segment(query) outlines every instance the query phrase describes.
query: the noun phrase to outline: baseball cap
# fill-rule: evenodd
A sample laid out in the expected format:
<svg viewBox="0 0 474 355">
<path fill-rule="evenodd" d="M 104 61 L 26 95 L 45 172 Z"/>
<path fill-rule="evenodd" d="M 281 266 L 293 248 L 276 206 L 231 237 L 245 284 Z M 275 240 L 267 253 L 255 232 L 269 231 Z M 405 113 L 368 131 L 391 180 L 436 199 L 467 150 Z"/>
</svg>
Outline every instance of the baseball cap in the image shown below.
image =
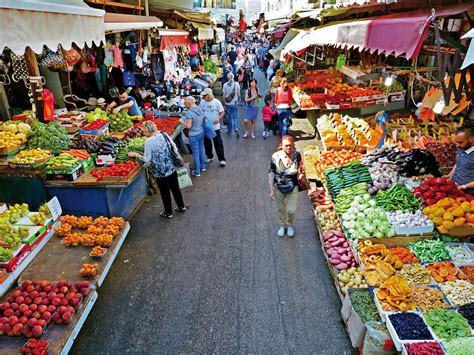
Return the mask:
<svg viewBox="0 0 474 355">
<path fill-rule="evenodd" d="M 201 92 L 201 96 L 203 97 L 207 95 L 212 95 L 212 90 L 208 88 L 207 88 Z"/>
</svg>

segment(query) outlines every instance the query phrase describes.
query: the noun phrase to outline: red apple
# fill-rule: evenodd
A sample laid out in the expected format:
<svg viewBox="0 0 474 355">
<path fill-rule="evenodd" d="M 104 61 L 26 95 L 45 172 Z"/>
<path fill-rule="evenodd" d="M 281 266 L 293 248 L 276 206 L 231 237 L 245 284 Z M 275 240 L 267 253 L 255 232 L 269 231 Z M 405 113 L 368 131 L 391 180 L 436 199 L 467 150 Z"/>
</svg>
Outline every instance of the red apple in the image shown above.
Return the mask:
<svg viewBox="0 0 474 355">
<path fill-rule="evenodd" d="M 14 310 L 15 311 L 17 310 L 19 306 L 18 303 L 14 303 L 16 302 L 12 303 L 11 302 L 10 308 Z"/>
<path fill-rule="evenodd" d="M 48 308 L 46 305 L 41 305 L 38 307 L 38 311 L 42 314 L 46 312 Z"/>
<path fill-rule="evenodd" d="M 65 298 L 61 300 L 61 304 L 64 306 L 65 306 L 69 305 L 69 301 Z"/>
<path fill-rule="evenodd" d="M 51 314 L 56 311 L 56 306 L 52 305 L 50 305 L 47 307 L 47 311 L 51 313 Z"/>
<path fill-rule="evenodd" d="M 23 312 L 23 316 L 28 317 L 26 318 L 30 318 L 32 315 L 33 313 L 34 312 L 28 309 L 27 311 Z"/>
<path fill-rule="evenodd" d="M 39 305 L 34 304 L 30 304 L 29 307 L 29 309 L 33 311 L 33 312 L 37 310 L 38 306 Z"/>
<path fill-rule="evenodd" d="M 71 322 L 72 314 L 69 312 L 64 312 L 66 313 L 62 314 L 62 319 L 64 320 L 64 324 L 69 324 Z"/>
<path fill-rule="evenodd" d="M 25 325 L 28 323 L 28 318 L 26 316 L 22 316 L 19 320 L 19 322 Z"/>
<path fill-rule="evenodd" d="M 32 328 L 32 332 L 34 337 L 40 337 L 43 331 L 43 328 L 41 326 L 37 325 Z"/>
<path fill-rule="evenodd" d="M 26 297 L 24 300 L 24 303 L 28 305 L 30 305 L 33 301 L 30 297 Z"/>
<path fill-rule="evenodd" d="M 4 316 L 9 317 L 13 316 L 14 315 L 14 311 L 12 309 L 8 309 L 4 311 Z"/>
<path fill-rule="evenodd" d="M 40 297 L 36 297 L 34 300 L 34 302 L 35 304 L 40 305 L 42 303 L 43 299 Z"/>
<path fill-rule="evenodd" d="M 32 316 L 32 317 L 37 319 L 41 318 L 41 313 L 37 311 L 35 311 Z"/>
<path fill-rule="evenodd" d="M 0 305 L 0 309 L 3 311 L 5 311 L 10 308 L 10 303 L 8 302 L 4 302 Z"/>
<path fill-rule="evenodd" d="M 42 327 L 43 328 L 47 325 L 47 321 L 43 319 L 39 319 L 38 321 L 38 325 Z"/>
<path fill-rule="evenodd" d="M 59 298 L 55 298 L 54 300 L 53 298 L 52 305 L 57 306 L 59 306 L 61 303 L 61 299 Z"/>
<path fill-rule="evenodd" d="M 50 320 L 52 316 L 50 312 L 48 311 L 47 311 L 42 314 L 42 318 L 47 321 L 49 321 Z"/>
<path fill-rule="evenodd" d="M 23 328 L 23 324 L 19 323 L 13 326 L 12 330 L 15 335 L 20 335 Z"/>
<path fill-rule="evenodd" d="M 58 311 L 61 315 L 65 313 L 66 311 L 67 313 L 67 307 L 64 306 L 60 306 L 58 309 Z"/>
<path fill-rule="evenodd" d="M 58 311 L 54 312 L 52 315 L 52 319 L 53 321 L 57 321 L 61 316 Z"/>
<path fill-rule="evenodd" d="M 24 304 L 20 304 L 19 307 L 20 312 L 24 313 L 26 311 L 29 309 L 28 305 Z"/>
<path fill-rule="evenodd" d="M 28 321 L 27 325 L 32 328 L 33 327 L 37 325 L 37 321 L 39 321 L 35 318 L 30 318 Z"/>
<path fill-rule="evenodd" d="M 18 317 L 14 316 L 10 316 L 12 317 L 9 317 L 9 323 L 12 327 L 13 326 L 19 322 L 19 321 Z"/>
</svg>

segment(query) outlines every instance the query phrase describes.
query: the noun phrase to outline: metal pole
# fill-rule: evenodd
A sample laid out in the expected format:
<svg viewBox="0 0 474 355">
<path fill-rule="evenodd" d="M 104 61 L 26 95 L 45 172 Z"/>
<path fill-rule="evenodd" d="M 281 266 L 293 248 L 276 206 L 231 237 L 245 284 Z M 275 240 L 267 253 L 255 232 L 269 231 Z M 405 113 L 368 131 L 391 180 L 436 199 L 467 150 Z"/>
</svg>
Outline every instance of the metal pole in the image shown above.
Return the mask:
<svg viewBox="0 0 474 355">
<path fill-rule="evenodd" d="M 152 46 L 151 45 L 151 39 L 150 32 L 148 29 L 147 34 L 147 41 L 149 50 L 151 51 Z M 149 4 L 148 0 L 145 0 L 145 15 L 148 16 L 149 16 Z"/>
</svg>

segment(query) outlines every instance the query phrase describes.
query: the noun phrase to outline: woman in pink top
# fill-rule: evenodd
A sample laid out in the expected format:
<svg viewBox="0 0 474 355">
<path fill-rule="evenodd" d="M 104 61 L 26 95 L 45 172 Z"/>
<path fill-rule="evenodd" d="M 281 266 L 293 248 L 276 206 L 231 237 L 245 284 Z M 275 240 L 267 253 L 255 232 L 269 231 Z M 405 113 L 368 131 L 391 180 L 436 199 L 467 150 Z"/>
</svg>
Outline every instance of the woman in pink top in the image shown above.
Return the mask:
<svg viewBox="0 0 474 355">
<path fill-rule="evenodd" d="M 270 132 L 272 131 L 272 116 L 274 116 L 277 112 L 277 110 L 273 108 L 273 103 L 269 100 L 270 101 L 265 100 L 265 105 L 262 109 L 262 117 L 264 124 L 263 138 L 265 139 L 270 136 Z"/>
<path fill-rule="evenodd" d="M 288 134 L 288 130 L 291 114 L 290 108 L 293 101 L 292 92 L 291 88 L 288 87 L 287 79 L 283 78 L 280 83 L 280 87 L 277 88 L 274 99 L 275 105 L 277 109 L 278 115 L 278 122 L 280 137 L 284 136 Z"/>
</svg>

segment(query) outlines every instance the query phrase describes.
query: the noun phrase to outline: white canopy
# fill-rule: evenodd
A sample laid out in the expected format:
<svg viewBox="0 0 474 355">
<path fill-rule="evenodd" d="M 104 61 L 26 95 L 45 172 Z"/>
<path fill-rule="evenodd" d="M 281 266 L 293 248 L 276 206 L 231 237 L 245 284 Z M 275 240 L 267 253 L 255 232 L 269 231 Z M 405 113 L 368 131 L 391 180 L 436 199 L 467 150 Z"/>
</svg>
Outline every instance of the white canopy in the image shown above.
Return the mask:
<svg viewBox="0 0 474 355">
<path fill-rule="evenodd" d="M 112 33 L 129 31 L 138 30 L 148 30 L 154 28 L 163 26 L 163 22 L 158 18 L 154 16 L 146 16 L 130 15 L 111 13 L 107 13 L 104 18 L 105 24 L 105 33 Z"/>
<path fill-rule="evenodd" d="M 91 47 L 93 42 L 97 44 L 105 40 L 104 16 L 106 11 L 91 8 L 80 0 L 0 0 L 0 49 L 7 47 L 17 54 L 23 54 L 26 47 L 30 47 L 35 53 L 40 53 L 45 45 L 54 50 L 60 44 L 66 49 L 70 49 L 73 42 L 82 48 L 86 44 Z"/>
<path fill-rule="evenodd" d="M 224 29 L 220 28 L 216 28 L 216 34 L 215 39 L 216 43 L 224 42 L 225 40 L 225 33 Z"/>
</svg>

